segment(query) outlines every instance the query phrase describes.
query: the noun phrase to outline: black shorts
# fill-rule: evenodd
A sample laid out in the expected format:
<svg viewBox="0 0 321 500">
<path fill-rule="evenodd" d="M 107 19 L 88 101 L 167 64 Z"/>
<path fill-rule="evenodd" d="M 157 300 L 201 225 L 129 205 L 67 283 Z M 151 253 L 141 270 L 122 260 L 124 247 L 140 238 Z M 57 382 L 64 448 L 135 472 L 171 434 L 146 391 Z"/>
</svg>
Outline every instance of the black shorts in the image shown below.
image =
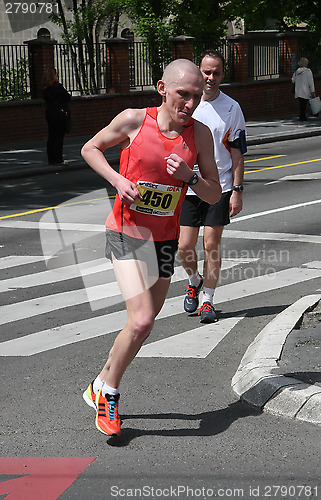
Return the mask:
<svg viewBox="0 0 321 500">
<path fill-rule="evenodd" d="M 188 195 L 186 196 L 182 205 L 182 209 L 180 221 L 180 225 L 192 227 L 211 226 L 224 226 L 230 223 L 229 208 L 229 202 L 232 191 L 223 192 L 221 198 L 217 203 L 211 205 L 203 201 L 197 195 Z"/>
<path fill-rule="evenodd" d="M 149 276 L 157 276 L 161 278 L 170 278 L 174 273 L 174 265 L 175 257 L 178 247 L 178 240 L 156 241 L 148 241 L 128 236 L 122 233 L 106 230 L 106 257 L 111 259 L 111 252 L 117 260 L 128 260 L 132 259 L 146 262 Z"/>
</svg>

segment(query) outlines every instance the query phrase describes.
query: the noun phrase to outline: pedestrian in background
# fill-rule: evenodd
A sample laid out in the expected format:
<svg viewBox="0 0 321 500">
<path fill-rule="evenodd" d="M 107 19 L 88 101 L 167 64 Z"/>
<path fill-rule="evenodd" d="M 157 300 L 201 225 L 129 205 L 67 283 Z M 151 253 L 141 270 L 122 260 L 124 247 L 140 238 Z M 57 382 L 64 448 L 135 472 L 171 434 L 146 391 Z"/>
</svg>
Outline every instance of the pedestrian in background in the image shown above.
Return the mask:
<svg viewBox="0 0 321 500">
<path fill-rule="evenodd" d="M 197 309 L 199 302 L 198 296 L 203 285 L 203 291 L 202 302 L 199 313 L 201 323 L 212 323 L 217 320 L 213 299 L 221 268 L 221 240 L 224 226 L 230 223 L 230 216 L 236 216 L 242 209 L 242 200 L 244 165 L 243 155 L 246 151 L 245 124 L 243 113 L 239 104 L 221 91 L 219 87 L 224 77 L 225 63 L 223 55 L 216 50 L 208 49 L 201 54 L 199 67 L 205 83 L 202 99 L 192 117 L 208 126 L 212 133 L 214 142 L 214 155 L 218 170 L 222 193 L 221 199 L 216 204 L 211 205 L 203 201 L 190 188 L 183 203 L 180 223 L 181 227 L 180 234 L 178 256 L 188 276 L 189 280 L 184 301 L 184 310 L 189 313 L 193 313 Z M 195 250 L 201 226 L 204 226 L 203 244 L 204 256 L 203 277 L 198 273 L 198 257 Z"/>
<path fill-rule="evenodd" d="M 299 121 L 307 121 L 306 111 L 306 107 L 310 99 L 316 97 L 315 91 L 315 87 L 314 83 L 313 74 L 310 68 L 307 67 L 309 62 L 307 58 L 302 57 L 298 64 L 298 69 L 294 73 L 292 77 L 292 81 L 295 87 L 295 98 L 298 98 L 299 102 Z"/>
<path fill-rule="evenodd" d="M 46 118 L 48 125 L 47 156 L 49 164 L 59 165 L 63 165 L 67 166 L 69 163 L 63 160 L 63 143 L 65 134 L 68 130 L 68 121 L 70 118 L 69 101 L 71 100 L 71 96 L 58 80 L 58 74 L 55 68 L 46 68 L 44 72 L 42 84 L 43 88 L 43 94 L 46 105 Z"/>
</svg>

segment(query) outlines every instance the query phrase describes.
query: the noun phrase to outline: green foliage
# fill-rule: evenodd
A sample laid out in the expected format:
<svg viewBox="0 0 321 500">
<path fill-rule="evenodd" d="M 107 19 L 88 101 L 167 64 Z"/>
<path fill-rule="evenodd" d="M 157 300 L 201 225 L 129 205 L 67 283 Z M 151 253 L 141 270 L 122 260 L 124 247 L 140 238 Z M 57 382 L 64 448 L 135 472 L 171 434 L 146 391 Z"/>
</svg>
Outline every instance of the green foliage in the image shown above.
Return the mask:
<svg viewBox="0 0 321 500">
<path fill-rule="evenodd" d="M 230 0 L 230 5 L 234 15 L 244 18 L 247 31 L 275 29 L 281 32 L 295 31 L 305 29 L 309 36 L 304 42 L 301 49 L 304 54 L 309 57 L 310 63 L 314 59 L 321 59 L 321 0 L 278 0 L 278 3 L 273 0 Z M 315 61 L 314 65 L 316 68 L 321 65 Z"/>
<path fill-rule="evenodd" d="M 305 45 L 308 51 L 313 47 L 314 53 L 321 53 L 321 0 L 231 0 L 71 0 L 72 7 L 67 13 L 62 4 L 62 0 L 56 0 L 59 14 L 52 14 L 51 19 L 62 28 L 64 41 L 69 44 L 75 68 L 75 73 L 82 92 L 97 93 L 99 75 L 96 66 L 101 63 L 94 51 L 94 44 L 103 36 L 116 36 L 120 14 L 125 14 L 132 21 L 134 34 L 149 43 L 149 48 L 145 57 L 150 65 L 154 86 L 162 74 L 164 66 L 172 57 L 169 41 L 171 37 L 182 35 L 194 37 L 199 48 L 203 45 L 219 48 L 227 30 L 227 21 L 234 21 L 238 19 L 244 19 L 247 31 L 275 29 L 279 32 L 293 30 L 303 23 L 310 35 L 309 43 Z M 84 57 L 81 46 L 85 42 L 88 56 Z M 72 46 L 78 44 L 77 56 Z M 90 65 L 89 74 L 87 70 L 88 60 Z"/>
<path fill-rule="evenodd" d="M 75 43 L 79 40 L 85 41 L 89 35 L 97 40 L 102 34 L 106 37 L 108 30 L 108 25 L 114 21 L 118 22 L 118 14 L 123 2 L 120 0 L 92 0 L 84 1 L 74 0 L 72 8 L 64 9 L 61 0 L 56 0 L 58 7 L 58 13 L 52 13 L 50 17 L 51 21 L 61 27 L 63 40 L 67 43 Z"/>
<path fill-rule="evenodd" d="M 244 19 L 246 28 L 248 31 L 269 29 L 273 28 L 282 30 L 284 11 L 284 0 L 278 0 L 278 3 L 273 0 L 235 0 L 229 4 L 229 8 L 232 14 L 233 15 Z"/>
<path fill-rule="evenodd" d="M 17 100 L 26 99 L 29 97 L 28 86 L 28 82 L 26 76 L 28 73 L 28 60 L 23 58 L 22 58 L 17 61 L 16 68 L 10 68 L 5 64 L 1 66 L 0 75 L 0 101 L 13 100 Z"/>
<path fill-rule="evenodd" d="M 115 32 L 115 26 L 118 26 L 120 12 L 120 8 L 122 4 L 121 0 L 72 0 L 72 8 L 65 9 L 61 0 L 56 0 L 58 8 L 58 13 L 52 13 L 50 17 L 53 22 L 62 28 L 62 38 L 68 45 L 72 60 L 77 84 L 81 93 L 90 94 L 97 94 L 100 90 L 101 68 L 102 64 L 99 49 L 97 50 L 98 43 L 102 35 L 109 36 L 111 32 Z"/>
<path fill-rule="evenodd" d="M 227 4 L 218 0 L 183 0 L 180 2 L 176 2 L 176 15 L 173 21 L 173 28 L 177 35 L 183 34 L 188 36 L 192 36 L 199 40 L 209 40 L 210 44 L 218 44 L 220 39 L 226 34 L 226 21 L 230 18 L 231 13 L 227 8 Z"/>
<path fill-rule="evenodd" d="M 135 33 L 141 37 L 145 41 L 149 43 L 148 57 L 151 69 L 153 84 L 156 86 L 157 81 L 161 78 L 164 65 L 170 60 L 171 56 L 170 46 L 168 42 L 169 38 L 175 34 L 172 23 L 175 3 L 171 0 L 125 0 L 124 5 L 124 10 L 132 22 L 135 27 Z"/>
<path fill-rule="evenodd" d="M 293 30 L 300 26 L 305 25 L 309 33 L 318 33 L 320 39 L 321 27 L 321 0 L 303 0 L 299 2 L 291 0 L 278 0 L 278 3 L 273 0 L 229 0 L 230 8 L 234 15 L 244 18 L 247 30 L 269 29 L 271 26 L 281 31 L 286 31 Z"/>
<path fill-rule="evenodd" d="M 293 4 L 289 3 L 289 9 L 287 15 L 288 17 L 286 22 L 290 25 L 295 26 L 301 23 L 306 24 L 307 31 L 309 32 L 311 49 L 318 54 L 319 57 L 321 57 L 321 1 L 317 0 L 311 1 L 304 0 L 297 4 Z"/>
<path fill-rule="evenodd" d="M 147 40 L 148 39 L 154 39 L 163 40 L 167 37 L 172 35 L 173 33 L 170 20 L 173 13 L 173 4 L 176 2 L 165 0 L 124 0 L 123 9 L 135 25 L 135 31 Z"/>
</svg>

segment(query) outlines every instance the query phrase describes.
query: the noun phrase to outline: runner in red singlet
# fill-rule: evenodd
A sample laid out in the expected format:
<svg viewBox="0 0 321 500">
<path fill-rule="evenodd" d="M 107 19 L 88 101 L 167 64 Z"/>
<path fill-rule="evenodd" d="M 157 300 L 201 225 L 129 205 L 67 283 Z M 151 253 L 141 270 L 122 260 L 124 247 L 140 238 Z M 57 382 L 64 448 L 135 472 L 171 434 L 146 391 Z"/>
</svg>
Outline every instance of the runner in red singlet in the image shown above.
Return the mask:
<svg viewBox="0 0 321 500">
<path fill-rule="evenodd" d="M 117 193 L 113 209 L 106 222 L 107 237 L 106 254 L 112 259 L 117 280 L 125 301 L 128 315 L 127 323 L 117 336 L 111 349 L 106 363 L 100 373 L 89 385 L 84 394 L 85 401 L 96 410 L 96 428 L 107 435 L 119 435 L 121 431 L 118 412 L 119 386 L 123 374 L 152 330 L 155 318 L 163 306 L 174 269 L 174 260 L 178 242 L 181 205 L 188 186 L 192 187 L 198 196 L 209 203 L 215 203 L 220 199 L 221 191 L 214 155 L 213 139 L 210 130 L 204 125 L 192 118 L 192 113 L 200 102 L 204 85 L 203 78 L 197 66 L 188 60 L 180 59 L 172 62 L 166 67 L 162 78 L 157 85 L 157 89 L 162 98 L 162 104 L 159 108 L 127 109 L 115 117 L 110 124 L 84 145 L 82 154 L 87 163 L 99 174 L 116 188 Z M 103 154 L 104 150 L 119 143 L 121 148 L 119 174 L 110 166 Z M 192 173 L 195 161 L 199 166 L 201 177 Z"/>
</svg>

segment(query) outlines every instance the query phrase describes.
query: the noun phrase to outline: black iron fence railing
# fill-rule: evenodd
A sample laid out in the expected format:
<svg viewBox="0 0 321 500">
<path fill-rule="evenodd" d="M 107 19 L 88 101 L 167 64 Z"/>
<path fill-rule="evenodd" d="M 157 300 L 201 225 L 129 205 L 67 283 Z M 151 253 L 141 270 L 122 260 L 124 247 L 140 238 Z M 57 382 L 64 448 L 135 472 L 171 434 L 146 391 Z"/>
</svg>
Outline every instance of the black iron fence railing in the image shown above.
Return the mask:
<svg viewBox="0 0 321 500">
<path fill-rule="evenodd" d="M 153 47 L 147 42 L 140 41 L 138 42 L 129 42 L 129 65 L 130 87 L 133 90 L 142 90 L 151 88 L 155 88 L 153 84 L 153 75 L 151 61 L 159 65 L 161 73 L 173 57 L 171 51 L 171 44 L 169 43 L 160 44 L 157 48 Z"/>
<path fill-rule="evenodd" d="M 274 37 L 270 37 L 266 38 L 250 38 L 248 42 L 249 44 L 249 78 L 255 80 L 277 78 L 279 77 L 279 40 Z"/>
<path fill-rule="evenodd" d="M 54 63 L 58 70 L 61 81 L 66 89 L 74 95 L 103 94 L 111 90 L 112 84 L 111 65 L 107 43 L 102 42 L 96 44 L 90 49 L 84 44 L 75 44 L 71 46 L 66 44 L 55 44 L 54 49 Z M 155 48 L 146 42 L 129 42 L 129 81 L 131 90 L 154 89 L 155 75 L 161 73 L 163 69 L 170 60 L 176 57 L 170 42 L 161 44 Z M 0 100 L 22 99 L 30 97 L 30 85 L 28 51 L 27 45 L 0 45 Z M 283 66 L 289 55 L 283 53 L 277 36 L 248 36 L 248 64 L 246 77 L 248 81 L 276 78 L 284 75 Z M 201 52 L 207 48 L 213 48 L 221 51 L 226 61 L 225 82 L 236 81 L 235 77 L 240 61 L 238 40 L 230 38 L 222 41 L 219 45 L 215 46 L 207 41 L 194 41 L 193 56 L 194 63 L 198 64 Z M 309 58 L 309 65 L 315 75 L 321 74 L 321 58 L 316 55 L 314 50 L 308 45 L 305 37 L 299 37 L 297 54 L 291 53 L 291 69 L 295 70 L 298 60 L 302 56 Z"/>
<path fill-rule="evenodd" d="M 30 88 L 30 84 L 28 62 L 28 47 L 25 45 L 0 45 L 0 100 L 17 99 L 24 99 L 29 96 Z"/>
<path fill-rule="evenodd" d="M 110 76 L 108 70 L 110 66 L 108 63 L 108 54 L 106 48 L 106 44 L 101 42 L 93 45 L 91 50 L 84 44 L 56 44 L 54 50 L 54 61 L 59 74 L 59 79 L 66 89 L 74 95 L 79 94 L 98 94 L 102 92 L 106 92 L 109 86 Z"/>
</svg>

